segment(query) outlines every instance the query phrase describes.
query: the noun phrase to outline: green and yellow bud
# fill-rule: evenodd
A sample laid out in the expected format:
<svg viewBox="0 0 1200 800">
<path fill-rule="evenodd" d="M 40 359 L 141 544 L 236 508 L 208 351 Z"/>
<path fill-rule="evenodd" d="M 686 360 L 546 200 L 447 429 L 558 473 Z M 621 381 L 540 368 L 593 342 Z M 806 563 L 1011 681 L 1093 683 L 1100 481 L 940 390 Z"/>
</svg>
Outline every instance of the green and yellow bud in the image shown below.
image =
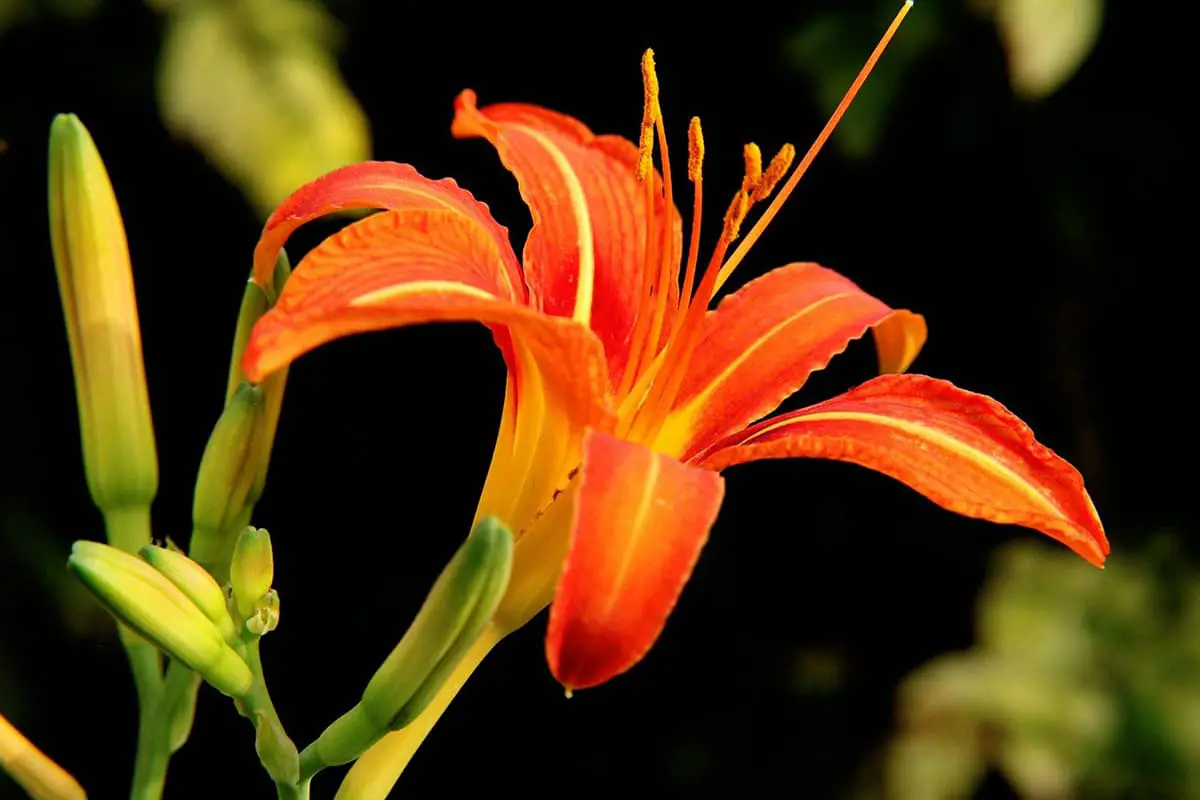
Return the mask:
<svg viewBox="0 0 1200 800">
<path fill-rule="evenodd" d="M 248 520 L 247 502 L 269 451 L 266 434 L 267 422 L 267 405 L 262 387 L 241 383 L 219 419 L 203 454 L 196 484 L 193 507 L 193 532 L 190 547 L 190 556 L 222 581 L 227 577 L 234 538 Z"/>
<path fill-rule="evenodd" d="M 51 127 L 49 154 L 49 209 L 52 246 L 74 372 L 87 483 L 94 502 L 103 512 L 121 507 L 148 507 L 157 492 L 158 470 L 153 429 L 144 373 L 140 331 L 129 254 L 122 219 L 106 169 L 88 131 L 74 115 L 57 115 Z"/>
<path fill-rule="evenodd" d="M 173 550 L 152 545 L 144 545 L 137 554 L 165 577 L 189 599 L 216 626 L 223 638 L 230 642 L 236 638 L 235 628 L 227 606 L 225 594 L 209 573 L 200 565 L 183 554 Z"/>
<path fill-rule="evenodd" d="M 114 547 L 95 542 L 79 541 L 73 545 L 68 565 L 109 611 L 122 622 L 170 656 L 185 664 L 223 693 L 236 698 L 244 696 L 253 682 L 252 673 L 242 658 L 226 642 L 215 625 L 180 589 L 147 563 Z"/>
<path fill-rule="evenodd" d="M 507 528 L 493 517 L 481 521 L 438 578 L 405 636 L 372 678 L 357 705 L 332 724 L 302 756 L 302 760 L 332 767 L 352 761 L 387 733 L 411 723 L 430 702 L 492 618 L 507 586 L 512 567 L 513 539 Z"/>
<path fill-rule="evenodd" d="M 251 620 L 271 588 L 274 579 L 272 547 L 268 530 L 246 527 L 236 541 L 230 566 L 230 580 L 236 609 L 243 619 Z"/>
</svg>

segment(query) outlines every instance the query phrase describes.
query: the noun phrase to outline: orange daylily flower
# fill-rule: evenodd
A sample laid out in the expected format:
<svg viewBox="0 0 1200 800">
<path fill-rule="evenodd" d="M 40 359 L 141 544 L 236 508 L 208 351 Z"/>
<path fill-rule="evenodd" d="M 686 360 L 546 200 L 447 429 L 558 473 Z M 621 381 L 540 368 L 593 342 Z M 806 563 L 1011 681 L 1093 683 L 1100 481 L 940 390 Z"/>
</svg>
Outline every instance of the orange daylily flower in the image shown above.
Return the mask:
<svg viewBox="0 0 1200 800">
<path fill-rule="evenodd" d="M 552 603 L 546 646 L 551 672 L 568 688 L 592 687 L 631 667 L 652 647 L 687 580 L 722 503 L 724 467 L 756 459 L 815 457 L 853 462 L 893 476 L 951 512 L 1040 530 L 1100 567 L 1110 549 L 1078 471 L 1036 440 L 1026 425 L 995 401 L 932 378 L 903 374 L 926 339 L 924 318 L 886 305 L 837 273 L 812 263 L 789 264 L 750 282 L 709 310 L 714 297 L 797 183 L 899 23 L 901 12 L 816 143 L 784 183 L 794 152 L 788 146 L 764 168 L 757 146 L 746 146 L 746 176 L 725 217 L 722 235 L 705 271 L 697 270 L 704 142 L 698 119 L 690 126 L 688 174 L 696 201 L 686 253 L 674 192 L 651 52 L 643 61 L 646 95 L 640 146 L 618 136 L 597 136 L 574 118 L 522 103 L 477 107 L 475 93 L 465 90 L 455 102 L 454 136 L 487 138 L 516 178 L 534 221 L 520 261 L 488 209 L 451 180 L 431 181 L 406 165 L 376 161 L 342 168 L 300 189 L 269 218 L 255 253 L 256 279 L 267 285 L 280 246 L 298 225 L 346 207 L 384 209 L 328 238 L 301 261 L 273 309 L 258 322 L 246 351 L 244 373 L 255 382 L 323 343 L 349 334 L 427 322 L 474 320 L 489 326 L 508 366 L 507 394 L 496 449 L 476 517 L 498 514 L 518 536 L 512 581 L 494 624 L 506 633 Z M 816 370 L 871 330 L 884 374 L 822 404 L 765 419 Z M 775 195 L 765 213 L 731 254 L 749 209 Z M 663 172 L 651 165 L 657 139 Z"/>
</svg>

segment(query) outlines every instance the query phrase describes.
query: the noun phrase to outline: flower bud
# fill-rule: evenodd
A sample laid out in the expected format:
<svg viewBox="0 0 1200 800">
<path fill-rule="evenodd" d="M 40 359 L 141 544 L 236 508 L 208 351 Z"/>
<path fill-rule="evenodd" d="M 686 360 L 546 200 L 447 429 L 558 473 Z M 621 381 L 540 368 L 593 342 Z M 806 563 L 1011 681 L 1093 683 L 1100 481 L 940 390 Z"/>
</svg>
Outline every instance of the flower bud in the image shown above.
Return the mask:
<svg viewBox="0 0 1200 800">
<path fill-rule="evenodd" d="M 404 637 L 372 678 L 357 705 L 327 728 L 312 746 L 317 760 L 328 767 L 352 761 L 390 730 L 406 726 L 428 705 L 491 619 L 505 591 L 512 566 L 513 541 L 511 533 L 493 517 L 482 520 L 442 572 Z"/>
<path fill-rule="evenodd" d="M 246 527 L 238 538 L 234 548 L 230 569 L 230 577 L 236 609 L 243 619 L 251 620 L 271 588 L 274 579 L 272 547 L 268 530 Z"/>
<path fill-rule="evenodd" d="M 263 389 L 242 382 L 219 418 L 203 454 L 196 484 L 193 507 L 193 531 L 190 547 L 191 557 L 207 569 L 220 581 L 228 575 L 230 557 L 235 537 L 245 524 L 247 500 L 269 450 L 266 439 L 267 412 Z"/>
<path fill-rule="evenodd" d="M 103 511 L 121 507 L 149 505 L 157 492 L 158 470 L 153 429 L 144 373 L 140 332 L 129 254 L 122 219 L 107 172 L 89 132 L 74 115 L 58 115 L 51 126 L 49 154 L 49 206 L 52 247 L 74 371 L 85 468 L 89 490 L 96 505 Z"/>
<path fill-rule="evenodd" d="M 183 554 L 169 549 L 152 545 L 144 545 L 137 554 L 153 567 L 193 602 L 218 629 L 224 639 L 230 641 L 236 638 L 233 622 L 229 614 L 225 595 L 221 588 L 204 568 Z"/>
<path fill-rule="evenodd" d="M 244 661 L 225 641 L 215 625 L 182 591 L 147 563 L 114 547 L 90 541 L 77 541 L 67 564 L 109 611 L 121 621 L 169 655 L 185 664 L 222 692 L 236 698 L 245 695 L 252 683 L 252 673 Z"/>
</svg>

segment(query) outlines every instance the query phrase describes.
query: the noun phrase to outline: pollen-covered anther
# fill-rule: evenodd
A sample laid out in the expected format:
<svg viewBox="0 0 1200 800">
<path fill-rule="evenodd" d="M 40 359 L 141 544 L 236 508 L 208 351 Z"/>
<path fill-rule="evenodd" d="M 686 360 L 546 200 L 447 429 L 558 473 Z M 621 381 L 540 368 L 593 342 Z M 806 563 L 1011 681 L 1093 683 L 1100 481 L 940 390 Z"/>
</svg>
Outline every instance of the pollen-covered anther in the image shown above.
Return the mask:
<svg viewBox="0 0 1200 800">
<path fill-rule="evenodd" d="M 750 207 L 749 195 L 744 191 L 739 191 L 734 197 L 725 215 L 722 237 L 723 241 L 730 242 L 736 240 L 740 233 L 740 227 L 747 215 Z"/>
<path fill-rule="evenodd" d="M 794 146 L 789 143 L 785 143 L 771 161 L 751 197 L 751 202 L 758 202 L 767 199 L 792 166 L 796 153 Z"/>
<path fill-rule="evenodd" d="M 763 178 L 762 157 L 761 151 L 757 144 L 752 142 L 745 145 L 743 151 L 745 170 L 741 191 L 752 197 Z"/>
<path fill-rule="evenodd" d="M 637 171 L 638 181 L 644 181 L 648 179 L 652 170 L 654 127 L 658 120 L 659 106 L 658 100 L 659 86 L 655 66 L 653 50 L 647 48 L 642 59 L 642 69 L 644 92 L 644 106 L 639 139 L 639 155 Z"/>
<path fill-rule="evenodd" d="M 688 177 L 691 182 L 695 183 L 701 180 L 704 155 L 704 141 L 702 129 L 699 117 L 692 117 L 689 124 L 688 133 Z"/>
</svg>

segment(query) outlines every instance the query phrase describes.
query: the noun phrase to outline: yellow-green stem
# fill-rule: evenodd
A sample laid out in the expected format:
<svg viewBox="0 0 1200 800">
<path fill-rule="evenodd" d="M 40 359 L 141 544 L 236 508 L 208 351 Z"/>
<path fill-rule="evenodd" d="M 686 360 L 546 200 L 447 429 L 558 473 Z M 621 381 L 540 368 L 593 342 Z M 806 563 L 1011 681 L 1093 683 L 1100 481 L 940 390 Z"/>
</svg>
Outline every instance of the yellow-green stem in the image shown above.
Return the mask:
<svg viewBox="0 0 1200 800">
<path fill-rule="evenodd" d="M 488 626 L 464 656 L 458 666 L 426 709 L 409 725 L 384 737 L 357 760 L 338 790 L 335 800 L 384 800 L 415 753 L 467 679 L 504 634 L 493 626 Z"/>
<path fill-rule="evenodd" d="M 162 658 L 157 648 L 122 625 L 118 630 L 132 670 L 138 701 L 139 713 L 138 739 L 131 792 L 131 800 L 160 800 L 164 788 L 169 757 L 169 749 L 164 729 L 159 718 L 159 703 L 163 685 Z M 132 505 L 103 509 L 107 538 L 110 544 L 129 553 L 136 553 L 140 547 L 151 542 L 150 510 L 148 505 Z"/>
</svg>

